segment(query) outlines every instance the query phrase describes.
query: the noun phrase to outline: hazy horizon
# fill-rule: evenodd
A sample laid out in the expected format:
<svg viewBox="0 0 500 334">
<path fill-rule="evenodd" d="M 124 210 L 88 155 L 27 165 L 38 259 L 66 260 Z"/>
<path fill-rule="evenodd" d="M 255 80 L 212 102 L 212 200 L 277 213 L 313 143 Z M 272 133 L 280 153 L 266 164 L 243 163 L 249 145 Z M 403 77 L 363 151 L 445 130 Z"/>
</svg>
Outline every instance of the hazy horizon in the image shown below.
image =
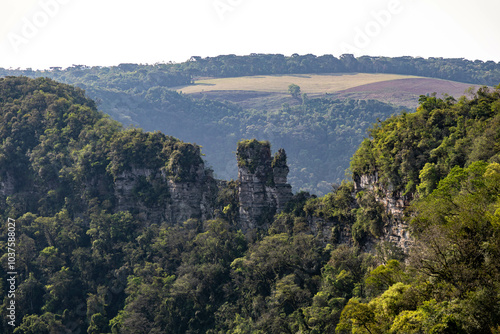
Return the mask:
<svg viewBox="0 0 500 334">
<path fill-rule="evenodd" d="M 298 1 L 277 1 L 270 3 L 260 0 L 219 0 L 180 2 L 150 0 L 140 5 L 129 0 L 99 2 L 95 0 L 28 0 L 21 2 L 0 3 L 0 67 L 46 69 L 53 67 L 67 67 L 77 64 L 92 66 L 110 66 L 125 63 L 151 64 L 165 62 L 184 62 L 192 56 L 207 57 L 228 54 L 245 55 L 253 53 L 278 54 L 331 54 L 337 57 L 343 54 L 396 57 L 400 56 L 457 58 L 500 61 L 500 44 L 491 38 L 500 28 L 500 22 L 494 18 L 500 8 L 500 4 L 491 0 L 478 1 L 473 5 L 464 1 L 438 0 L 358 0 L 347 3 L 319 0 L 306 4 Z"/>
</svg>

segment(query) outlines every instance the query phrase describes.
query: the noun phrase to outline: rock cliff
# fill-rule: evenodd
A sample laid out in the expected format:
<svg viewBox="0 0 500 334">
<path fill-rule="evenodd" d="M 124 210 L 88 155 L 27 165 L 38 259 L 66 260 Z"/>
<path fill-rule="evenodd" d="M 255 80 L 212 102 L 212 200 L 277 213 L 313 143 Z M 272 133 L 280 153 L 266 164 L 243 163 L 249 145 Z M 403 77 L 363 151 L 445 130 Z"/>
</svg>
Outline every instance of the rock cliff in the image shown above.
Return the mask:
<svg viewBox="0 0 500 334">
<path fill-rule="evenodd" d="M 383 205 L 386 214 L 384 223 L 382 236 L 380 241 L 388 241 L 399 247 L 404 251 L 408 251 L 413 241 L 409 233 L 408 224 L 403 220 L 404 210 L 409 204 L 410 199 L 399 192 L 394 191 L 391 186 L 385 187 L 379 183 L 378 175 L 375 173 L 371 175 L 362 175 L 354 178 L 355 192 L 368 191 L 373 193 L 377 201 Z"/>
<path fill-rule="evenodd" d="M 292 198 L 291 186 L 287 183 L 288 168 L 286 164 L 286 153 L 282 148 L 272 157 L 269 142 L 264 142 L 253 140 L 242 141 L 238 143 L 237 152 L 239 189 L 239 212 L 242 231 L 246 233 L 251 230 L 260 229 L 266 229 L 269 225 L 275 213 L 280 212 L 288 201 Z"/>
<path fill-rule="evenodd" d="M 4 196 L 6 197 L 12 195 L 15 191 L 15 189 L 14 178 L 7 172 L 3 180 L 0 180 L 0 196 Z"/>
<path fill-rule="evenodd" d="M 130 211 L 147 221 L 167 222 L 171 224 L 180 223 L 191 218 L 206 220 L 216 216 L 216 201 L 219 190 L 225 186 L 226 182 L 218 181 L 214 179 L 210 171 L 205 168 L 204 163 L 200 162 L 191 166 L 189 179 L 181 180 L 165 175 L 164 171 L 136 166 L 123 171 L 115 177 L 113 186 L 115 202 L 115 211 Z M 282 211 L 286 204 L 292 197 L 291 187 L 287 182 L 288 169 L 285 150 L 281 149 L 272 157 L 269 142 L 260 142 L 256 140 L 240 141 L 237 149 L 238 171 L 238 183 L 239 225 L 244 233 L 259 229 L 267 229 L 276 213 Z"/>
<path fill-rule="evenodd" d="M 209 170 L 205 169 L 204 164 L 201 163 L 191 168 L 193 177 L 188 180 L 176 180 L 165 175 L 164 171 L 135 167 L 121 173 L 114 180 L 114 193 L 116 201 L 116 211 L 126 211 L 137 212 L 144 220 L 171 223 L 169 224 L 181 223 L 191 218 L 205 220 L 213 218 L 213 204 L 217 194 L 217 187 L 216 182 Z"/>
</svg>

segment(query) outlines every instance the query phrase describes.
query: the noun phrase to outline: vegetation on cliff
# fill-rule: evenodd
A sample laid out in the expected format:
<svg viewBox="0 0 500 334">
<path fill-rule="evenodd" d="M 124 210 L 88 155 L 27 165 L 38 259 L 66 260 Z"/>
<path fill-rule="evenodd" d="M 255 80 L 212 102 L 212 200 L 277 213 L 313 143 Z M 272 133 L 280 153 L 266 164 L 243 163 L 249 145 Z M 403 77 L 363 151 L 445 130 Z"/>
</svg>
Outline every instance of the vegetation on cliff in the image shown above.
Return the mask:
<svg viewBox="0 0 500 334">
<path fill-rule="evenodd" d="M 220 101 L 212 101 L 209 97 L 194 99 L 170 89 L 174 87 L 190 85 L 194 77 L 228 77 L 258 75 L 316 73 L 386 73 L 414 75 L 459 81 L 472 84 L 495 85 L 500 81 L 500 64 L 493 62 L 471 61 L 463 59 L 396 57 L 355 57 L 351 55 L 333 56 L 261 54 L 252 54 L 247 56 L 225 55 L 205 58 L 193 57 L 188 61 L 177 64 L 172 63 L 147 65 L 125 64 L 109 67 L 75 65 L 66 69 L 56 68 L 44 71 L 0 69 L 0 76 L 21 75 L 32 77 L 46 76 L 65 83 L 76 85 L 86 90 L 88 95 L 100 102 L 100 108 L 114 119 L 124 124 L 138 126 L 148 131 L 157 130 L 188 142 L 196 143 L 202 146 L 208 162 L 220 178 L 236 178 L 236 165 L 231 153 L 239 140 L 243 138 L 254 138 L 271 141 L 274 145 L 286 148 L 291 172 L 290 181 L 294 189 L 324 194 L 330 191 L 330 183 L 340 183 L 344 177 L 344 172 L 349 166 L 349 160 L 365 136 L 365 130 L 378 119 L 383 120 L 392 115 L 400 113 L 400 108 L 373 101 L 318 99 L 301 99 L 300 87 L 296 87 L 293 102 L 280 109 L 265 106 L 256 110 L 245 110 L 231 103 Z"/>
<path fill-rule="evenodd" d="M 452 98 L 441 99 L 434 96 L 427 97 L 421 96 L 420 105 L 416 113 L 404 113 L 400 116 L 394 116 L 378 124 L 370 130 L 370 138 L 365 139 L 352 159 L 351 168 L 354 179 L 367 174 L 377 174 L 380 183 L 387 187 L 391 186 L 394 191 L 404 194 L 414 194 L 418 188 L 418 194 L 425 196 L 435 189 L 438 181 L 447 175 L 454 166 L 465 167 L 478 160 L 500 162 L 500 148 L 497 144 L 500 138 L 500 90 L 496 89 L 491 91 L 487 88 L 481 88 L 471 100 L 464 97 L 457 101 Z"/>
<path fill-rule="evenodd" d="M 16 219 L 16 334 L 71 331 L 93 333 L 494 333 L 500 332 L 500 242 L 500 167 L 498 157 L 500 91 L 483 89 L 470 99 L 451 100 L 423 97 L 418 112 L 404 114 L 374 125 L 369 139 L 365 140 L 352 160 L 353 181 L 345 181 L 322 198 L 299 191 L 255 240 L 249 240 L 239 229 L 237 182 L 221 183 L 214 206 L 215 220 L 190 219 L 174 224 L 159 220 L 145 220 L 139 212 L 117 210 L 113 185 L 122 173 L 141 166 L 162 172 L 169 181 L 188 184 L 202 162 L 199 147 L 159 133 L 146 133 L 137 129 L 125 129 L 101 114 L 81 90 L 46 79 L 8 78 L 0 80 L 0 217 L 4 223 L 9 218 Z M 356 194 L 358 177 L 376 174 L 381 187 L 393 187 L 393 193 L 413 199 L 407 215 L 415 245 L 404 253 L 382 238 L 388 213 L 370 188 Z M 157 199 L 164 189 L 146 186 L 147 177 L 136 186 L 138 208 L 158 205 L 145 199 Z M 2 289 L 1 332 L 12 330 L 7 323 L 8 288 L 4 281 Z M 270 163 L 283 168 L 285 156 L 278 152 Z M 0 226 L 0 234 L 7 236 L 7 223 Z M 268 143 L 242 142 L 270 148 Z M 6 278 L 8 270 L 2 265 L 0 275 Z M 1 239 L 0 247 L 6 249 L 6 238 Z"/>
</svg>

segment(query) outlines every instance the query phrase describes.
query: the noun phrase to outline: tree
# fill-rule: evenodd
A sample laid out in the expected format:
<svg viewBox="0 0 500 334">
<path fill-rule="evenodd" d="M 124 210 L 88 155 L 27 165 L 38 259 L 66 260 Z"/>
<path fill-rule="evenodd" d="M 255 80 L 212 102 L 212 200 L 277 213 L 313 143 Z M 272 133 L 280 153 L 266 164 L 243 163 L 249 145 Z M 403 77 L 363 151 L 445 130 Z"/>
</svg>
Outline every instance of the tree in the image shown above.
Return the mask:
<svg viewBox="0 0 500 334">
<path fill-rule="evenodd" d="M 288 87 L 288 91 L 291 95 L 293 98 L 298 99 L 300 100 L 301 94 L 301 90 L 299 86 L 295 84 L 290 84 Z"/>
<path fill-rule="evenodd" d="M 347 304 L 344 308 L 341 314 L 340 321 L 336 328 L 336 332 L 343 333 L 350 333 L 355 328 L 361 329 L 360 333 L 364 332 L 366 333 L 373 334 L 377 333 L 372 327 L 376 324 L 375 315 L 374 311 L 370 305 L 362 303 L 361 304 L 357 298 L 352 298 Z"/>
</svg>

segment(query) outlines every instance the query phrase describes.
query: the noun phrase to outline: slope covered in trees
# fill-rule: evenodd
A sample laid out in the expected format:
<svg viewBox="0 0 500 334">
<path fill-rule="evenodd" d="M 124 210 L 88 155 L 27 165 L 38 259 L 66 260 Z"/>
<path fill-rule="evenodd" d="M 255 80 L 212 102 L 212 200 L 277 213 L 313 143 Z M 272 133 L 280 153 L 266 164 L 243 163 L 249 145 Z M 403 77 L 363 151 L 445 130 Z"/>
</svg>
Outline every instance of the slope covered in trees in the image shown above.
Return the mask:
<svg viewBox="0 0 500 334">
<path fill-rule="evenodd" d="M 392 117 L 378 124 L 370 130 L 370 138 L 365 139 L 353 158 L 351 169 L 355 178 L 360 175 L 377 173 L 380 182 L 404 194 L 413 194 L 418 189 L 419 194 L 426 195 L 436 188 L 438 181 L 449 173 L 454 166 L 464 167 L 478 160 L 500 162 L 498 143 L 500 133 L 498 112 L 500 108 L 498 89 L 490 92 L 487 88 L 482 88 L 476 93 L 475 98 L 469 100 L 463 97 L 458 102 L 451 98 L 441 99 L 434 97 L 421 97 L 420 106 L 416 113 L 404 113 L 400 116 Z"/>
<path fill-rule="evenodd" d="M 496 333 L 500 330 L 497 304 L 500 293 L 498 284 L 500 263 L 498 256 L 499 227 L 498 223 L 500 166 L 499 162 L 500 87 L 495 90 L 482 89 L 470 100 L 463 98 L 458 101 L 438 99 L 434 97 L 421 97 L 418 112 L 391 118 L 373 127 L 370 138 L 364 141 L 353 158 L 351 168 L 355 179 L 365 175 L 374 175 L 380 189 L 389 189 L 393 197 L 404 196 L 412 200 L 406 216 L 415 242 L 405 265 L 390 261 L 371 272 L 364 281 L 367 287 L 376 288 L 376 293 L 350 300 L 342 312 L 337 328 L 337 332 L 405 333 Z"/>
<path fill-rule="evenodd" d="M 159 133 L 145 133 L 136 129 L 123 130 L 120 125 L 101 114 L 81 90 L 46 79 L 8 78 L 0 80 L 0 197 L 1 235 L 8 236 L 7 218 L 16 219 L 16 333 L 48 333 L 68 331 L 94 333 L 260 333 L 499 333 L 500 265 L 500 186 L 499 144 L 500 90 L 480 90 L 473 98 L 456 101 L 422 96 L 418 112 L 402 114 L 375 125 L 352 159 L 353 178 L 376 174 L 379 185 L 412 199 L 406 219 L 410 224 L 413 246 L 404 253 L 392 244 L 383 241 L 383 226 L 388 223 L 386 207 L 369 191 L 355 193 L 355 182 L 347 181 L 322 198 L 298 192 L 281 213 L 275 216 L 269 228 L 250 240 L 239 231 L 235 181 L 219 191 L 214 205 L 219 212 L 212 220 L 192 219 L 172 224 L 160 219 L 144 219 L 140 211 L 156 207 L 156 201 L 168 201 L 163 186 L 145 177 L 133 191 L 138 210 L 119 210 L 113 188 L 121 172 L 133 170 L 137 164 L 162 171 L 171 182 L 190 182 L 201 160 L 199 148 Z M 7 319 L 8 285 L 2 283 L 2 332 L 13 331 Z M 7 238 L 1 238 L 1 249 L 6 249 Z M 0 276 L 7 277 L 4 265 Z M 1 258 L 6 263 L 7 252 Z"/>
<path fill-rule="evenodd" d="M 186 141 L 201 145 L 208 161 L 220 178 L 236 178 L 236 164 L 231 153 L 239 139 L 255 137 L 262 140 L 269 140 L 287 150 L 291 169 L 290 180 L 295 190 L 301 189 L 323 195 L 330 190 L 330 183 L 340 183 L 349 164 L 349 159 L 365 135 L 365 129 L 378 118 L 383 119 L 400 112 L 400 108 L 372 101 L 322 100 L 307 101 L 300 107 L 301 101 L 290 103 L 279 110 L 274 108 L 259 108 L 255 110 L 245 110 L 231 103 L 210 101 L 209 99 L 196 100 L 171 92 L 171 88 L 188 85 L 197 77 L 223 77 L 257 75 L 315 73 L 342 73 L 351 72 L 404 74 L 439 78 L 483 85 L 496 85 L 500 80 L 500 65 L 494 62 L 473 61 L 458 59 L 400 57 L 396 58 L 343 55 L 339 57 L 306 55 L 253 54 L 246 56 L 225 55 L 205 58 L 193 57 L 187 62 L 149 65 L 126 64 L 110 67 L 75 65 L 67 69 L 53 68 L 49 71 L 17 70 L 0 69 L 0 75 L 23 75 L 31 77 L 47 76 L 62 82 L 73 84 L 85 89 L 88 95 L 100 103 L 100 108 L 114 119 L 126 125 L 136 125 L 148 131 L 158 130 Z"/>
</svg>

